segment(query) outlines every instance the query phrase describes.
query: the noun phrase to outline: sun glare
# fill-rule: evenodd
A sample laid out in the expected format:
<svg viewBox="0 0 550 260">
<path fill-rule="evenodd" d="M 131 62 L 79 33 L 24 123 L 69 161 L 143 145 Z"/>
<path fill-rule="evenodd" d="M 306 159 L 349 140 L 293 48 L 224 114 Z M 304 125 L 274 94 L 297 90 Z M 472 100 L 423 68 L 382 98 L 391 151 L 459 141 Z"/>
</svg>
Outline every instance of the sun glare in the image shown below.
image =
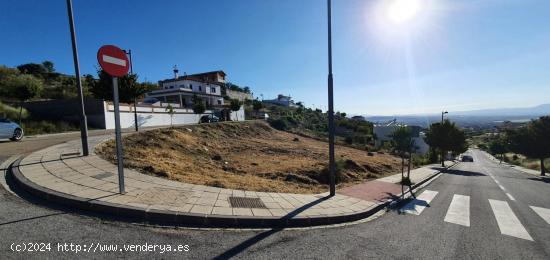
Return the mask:
<svg viewBox="0 0 550 260">
<path fill-rule="evenodd" d="M 394 0 L 389 6 L 388 11 L 387 9 L 387 14 L 390 20 L 395 23 L 400 24 L 410 20 L 414 18 L 420 10 L 421 6 L 419 0 Z"/>
</svg>

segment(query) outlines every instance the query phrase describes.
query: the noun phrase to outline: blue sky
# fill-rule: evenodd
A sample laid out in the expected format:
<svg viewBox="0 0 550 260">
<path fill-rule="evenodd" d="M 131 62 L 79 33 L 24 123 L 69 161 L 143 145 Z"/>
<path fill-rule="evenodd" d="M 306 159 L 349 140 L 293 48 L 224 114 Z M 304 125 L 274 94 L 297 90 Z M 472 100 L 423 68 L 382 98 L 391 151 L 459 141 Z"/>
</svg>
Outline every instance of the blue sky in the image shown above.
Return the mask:
<svg viewBox="0 0 550 260">
<path fill-rule="evenodd" d="M 419 0 L 419 12 L 404 24 L 397 24 L 388 20 L 387 4 L 392 0 L 333 0 L 334 73 L 335 79 L 335 109 L 353 114 L 384 115 L 420 113 L 436 113 L 444 109 L 457 111 L 488 108 L 532 106 L 550 101 L 550 0 Z M 177 64 L 181 72 L 193 73 L 222 69 L 228 74 L 228 79 L 237 84 L 250 86 L 256 96 L 263 94 L 265 98 L 274 98 L 278 93 L 288 94 L 310 106 L 326 109 L 327 46 L 326 37 L 326 3 L 322 0 L 243 0 L 161 1 L 73 0 L 81 69 L 82 73 L 94 73 L 97 65 L 96 52 L 101 45 L 110 44 L 133 50 L 134 70 L 142 80 L 155 81 L 171 77 L 173 65 Z M 0 64 L 14 66 L 29 62 L 53 61 L 59 72 L 74 74 L 73 69 L 65 0 L 31 1 L 3 0 L 0 10 L 0 26 L 2 33 L 0 44 Z"/>
</svg>

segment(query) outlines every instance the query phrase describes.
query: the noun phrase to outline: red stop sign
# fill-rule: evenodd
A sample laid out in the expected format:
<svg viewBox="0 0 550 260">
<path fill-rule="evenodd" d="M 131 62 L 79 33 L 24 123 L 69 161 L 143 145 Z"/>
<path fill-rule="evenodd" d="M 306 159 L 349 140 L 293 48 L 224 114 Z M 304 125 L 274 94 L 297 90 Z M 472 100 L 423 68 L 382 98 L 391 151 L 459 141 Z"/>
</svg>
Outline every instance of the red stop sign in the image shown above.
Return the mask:
<svg viewBox="0 0 550 260">
<path fill-rule="evenodd" d="M 125 52 L 119 48 L 113 45 L 104 45 L 98 50 L 97 57 L 99 63 L 101 67 L 105 72 L 114 77 L 119 77 L 123 76 L 127 74 L 130 67 L 130 63 L 127 57 Z"/>
</svg>

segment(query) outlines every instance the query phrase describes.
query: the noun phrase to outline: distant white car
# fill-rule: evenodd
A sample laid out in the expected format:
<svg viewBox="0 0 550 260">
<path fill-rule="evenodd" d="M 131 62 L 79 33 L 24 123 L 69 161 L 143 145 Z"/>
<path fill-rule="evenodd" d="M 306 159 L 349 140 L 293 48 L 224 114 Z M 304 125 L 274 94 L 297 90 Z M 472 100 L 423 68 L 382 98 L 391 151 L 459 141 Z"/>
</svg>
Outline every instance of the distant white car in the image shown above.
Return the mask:
<svg viewBox="0 0 550 260">
<path fill-rule="evenodd" d="M 0 139 L 9 139 L 13 141 L 19 141 L 23 139 L 24 133 L 23 129 L 16 123 L 4 118 L 0 118 Z"/>
</svg>

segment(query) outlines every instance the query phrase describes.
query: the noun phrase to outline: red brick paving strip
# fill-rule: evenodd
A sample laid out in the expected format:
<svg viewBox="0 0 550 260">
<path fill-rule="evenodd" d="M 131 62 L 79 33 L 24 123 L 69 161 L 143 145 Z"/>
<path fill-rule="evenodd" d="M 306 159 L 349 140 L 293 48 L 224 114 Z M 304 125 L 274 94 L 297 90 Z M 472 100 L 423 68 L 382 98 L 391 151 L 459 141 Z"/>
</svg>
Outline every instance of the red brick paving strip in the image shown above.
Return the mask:
<svg viewBox="0 0 550 260">
<path fill-rule="evenodd" d="M 352 186 L 341 189 L 336 192 L 340 194 L 360 199 L 375 202 L 381 202 L 385 201 L 393 196 L 398 196 L 401 192 L 401 185 L 380 181 L 375 180 L 364 183 Z"/>
</svg>

